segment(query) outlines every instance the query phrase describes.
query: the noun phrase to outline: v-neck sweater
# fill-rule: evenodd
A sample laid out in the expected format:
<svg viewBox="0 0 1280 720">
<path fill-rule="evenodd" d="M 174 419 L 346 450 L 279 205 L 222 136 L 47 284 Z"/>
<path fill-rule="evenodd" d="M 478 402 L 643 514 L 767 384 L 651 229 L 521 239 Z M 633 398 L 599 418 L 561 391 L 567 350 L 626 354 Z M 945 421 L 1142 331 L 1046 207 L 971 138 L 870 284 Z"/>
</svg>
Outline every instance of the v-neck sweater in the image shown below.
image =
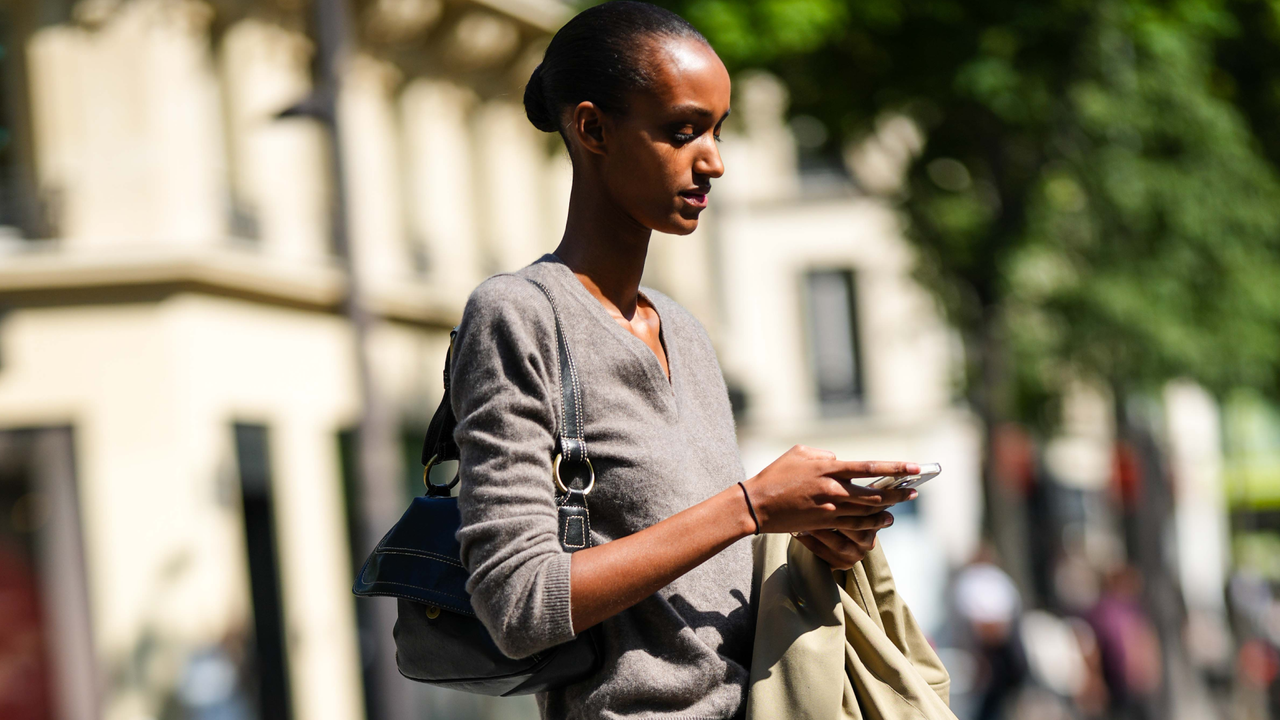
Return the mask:
<svg viewBox="0 0 1280 720">
<path fill-rule="evenodd" d="M 529 278 L 544 284 L 553 297 L 580 382 L 586 446 L 597 479 L 589 501 L 591 540 L 596 546 L 635 533 L 708 498 L 744 478 L 728 396 L 713 346 L 701 324 L 677 303 L 654 289 L 640 289 L 657 312 L 670 378 L 649 346 L 620 326 L 563 262 L 549 254 L 517 272 L 488 278 L 470 295 L 455 342 L 451 394 L 457 425 L 454 436 L 460 450 L 459 539 L 474 610 L 505 654 L 520 658 L 574 638 L 570 610 L 570 555 L 560 546 L 552 463 L 561 402 L 553 307 Z M 729 719 L 743 716 L 754 630 L 751 545 L 743 539 L 644 600 L 601 624 L 605 657 L 601 670 L 585 681 L 537 697 L 543 718 L 598 719 Z"/>
</svg>

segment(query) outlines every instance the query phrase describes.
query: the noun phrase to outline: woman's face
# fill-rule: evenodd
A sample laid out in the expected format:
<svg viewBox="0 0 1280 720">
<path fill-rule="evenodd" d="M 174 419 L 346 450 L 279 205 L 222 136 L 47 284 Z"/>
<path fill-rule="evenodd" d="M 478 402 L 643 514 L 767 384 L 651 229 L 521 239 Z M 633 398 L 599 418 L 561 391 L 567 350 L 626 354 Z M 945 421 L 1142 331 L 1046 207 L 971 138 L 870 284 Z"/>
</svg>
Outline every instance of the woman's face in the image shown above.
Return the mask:
<svg viewBox="0 0 1280 720">
<path fill-rule="evenodd" d="M 699 214 L 706 208 L 712 179 L 722 176 L 724 169 L 717 146 L 722 125 L 730 109 L 730 78 L 722 62 L 708 45 L 696 39 L 663 39 L 652 41 L 645 64 L 654 69 L 652 87 L 632 94 L 627 112 L 602 119 L 606 150 L 603 155 L 605 181 L 614 200 L 633 220 L 656 232 L 685 235 L 697 228 Z"/>
</svg>

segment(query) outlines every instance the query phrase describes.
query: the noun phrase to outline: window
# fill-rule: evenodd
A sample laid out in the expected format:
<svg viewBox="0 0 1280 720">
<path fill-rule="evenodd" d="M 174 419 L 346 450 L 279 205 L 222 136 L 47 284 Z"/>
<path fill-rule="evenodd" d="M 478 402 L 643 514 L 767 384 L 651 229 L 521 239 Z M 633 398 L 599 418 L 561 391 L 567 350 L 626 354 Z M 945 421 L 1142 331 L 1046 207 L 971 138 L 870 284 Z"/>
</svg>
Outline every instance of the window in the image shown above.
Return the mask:
<svg viewBox="0 0 1280 720">
<path fill-rule="evenodd" d="M 235 450 L 240 477 L 253 614 L 252 669 L 247 675 L 256 678 L 257 709 L 260 720 L 274 719 L 287 720 L 291 717 L 291 700 L 285 641 L 285 629 L 275 528 L 275 519 L 267 427 L 259 425 L 237 423 L 234 427 Z"/>
<path fill-rule="evenodd" d="M 372 719 L 389 717 L 388 699 L 379 696 L 379 673 L 386 673 L 378 659 L 389 657 L 387 628 L 380 620 L 376 606 L 366 598 L 355 602 L 357 632 L 361 657 L 361 679 L 364 691 L 365 717 Z M 358 429 L 350 428 L 339 431 L 337 439 L 346 512 L 348 540 L 352 565 L 351 577 L 358 575 L 370 551 L 366 512 L 360 487 Z M 403 506 L 407 506 L 413 497 L 423 493 L 422 464 L 419 457 L 426 428 L 416 425 L 401 426 L 397 447 L 402 459 Z M 381 527 L 376 529 L 379 534 L 388 528 Z"/>
<path fill-rule="evenodd" d="M 810 359 L 821 413 L 826 417 L 857 413 L 862 407 L 863 389 L 858 331 L 855 274 L 848 269 L 820 269 L 806 272 L 804 284 Z"/>
<path fill-rule="evenodd" d="M 19 3 L 0 8 L 0 236 L 48 237 L 53 232 L 48 214 L 57 199 L 51 191 L 43 198 L 37 198 L 33 154 L 26 46 L 42 15 L 53 11 L 42 3 Z"/>
</svg>

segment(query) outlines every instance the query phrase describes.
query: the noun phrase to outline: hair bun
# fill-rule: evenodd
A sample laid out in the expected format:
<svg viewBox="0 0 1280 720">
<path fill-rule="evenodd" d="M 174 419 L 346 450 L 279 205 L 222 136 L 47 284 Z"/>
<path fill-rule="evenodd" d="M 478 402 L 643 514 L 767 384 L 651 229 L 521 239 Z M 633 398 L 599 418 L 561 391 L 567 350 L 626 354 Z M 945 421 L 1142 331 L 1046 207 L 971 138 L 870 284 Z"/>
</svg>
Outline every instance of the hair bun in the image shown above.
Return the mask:
<svg viewBox="0 0 1280 720">
<path fill-rule="evenodd" d="M 526 114 L 530 122 L 539 130 L 546 132 L 555 132 L 559 130 L 558 123 L 550 110 L 545 96 L 543 76 L 543 66 L 541 62 L 533 71 L 526 85 L 523 98 Z"/>
</svg>

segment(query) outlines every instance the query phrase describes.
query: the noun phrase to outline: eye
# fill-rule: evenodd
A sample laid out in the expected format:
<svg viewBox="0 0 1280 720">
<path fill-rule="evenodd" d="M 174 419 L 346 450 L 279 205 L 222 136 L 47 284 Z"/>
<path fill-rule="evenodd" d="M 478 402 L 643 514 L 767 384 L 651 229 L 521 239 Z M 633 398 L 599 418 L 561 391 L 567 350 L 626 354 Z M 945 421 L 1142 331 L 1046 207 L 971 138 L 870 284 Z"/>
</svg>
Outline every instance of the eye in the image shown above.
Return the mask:
<svg viewBox="0 0 1280 720">
<path fill-rule="evenodd" d="M 673 139 L 679 144 L 684 144 L 692 141 L 696 136 L 692 133 L 687 133 L 677 132 L 673 134 Z"/>
</svg>

